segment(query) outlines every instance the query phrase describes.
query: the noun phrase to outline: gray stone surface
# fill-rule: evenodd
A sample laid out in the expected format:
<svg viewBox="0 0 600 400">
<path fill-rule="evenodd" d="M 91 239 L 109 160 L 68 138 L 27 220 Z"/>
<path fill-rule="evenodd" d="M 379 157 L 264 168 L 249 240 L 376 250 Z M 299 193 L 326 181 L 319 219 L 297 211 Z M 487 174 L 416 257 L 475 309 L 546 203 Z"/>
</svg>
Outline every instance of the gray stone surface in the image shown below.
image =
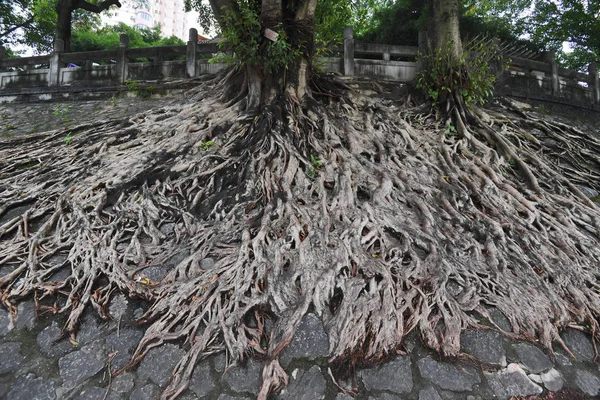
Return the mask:
<svg viewBox="0 0 600 400">
<path fill-rule="evenodd" d="M 122 393 L 129 393 L 134 387 L 134 374 L 126 372 L 117 376 L 112 379 L 111 388 L 111 392 Z"/>
<path fill-rule="evenodd" d="M 18 304 L 17 311 L 17 316 L 15 322 L 15 329 L 18 330 L 24 329 L 31 330 L 35 327 L 36 320 L 35 303 L 31 300 L 27 300 Z"/>
<path fill-rule="evenodd" d="M 137 389 L 132 392 L 128 400 L 153 400 L 159 398 L 160 392 L 157 387 L 151 384 L 145 386 Z"/>
<path fill-rule="evenodd" d="M 150 350 L 141 362 L 137 370 L 138 377 L 143 380 L 145 379 L 149 379 L 157 385 L 161 387 L 165 387 L 175 367 L 185 353 L 184 351 L 177 346 L 169 343 Z"/>
<path fill-rule="evenodd" d="M 369 400 L 403 400 L 403 398 L 398 396 L 399 395 L 393 395 L 389 393 L 380 393 L 372 397 L 371 395 L 368 399 Z"/>
<path fill-rule="evenodd" d="M 255 360 L 249 360 L 246 364 L 230 368 L 223 376 L 221 381 L 235 392 L 244 392 L 257 393 L 261 385 L 262 373 L 263 368 L 261 363 Z"/>
<path fill-rule="evenodd" d="M 575 374 L 575 383 L 578 388 L 586 394 L 591 396 L 595 396 L 600 394 L 600 379 L 589 371 L 581 370 L 577 370 Z"/>
<path fill-rule="evenodd" d="M 542 393 L 543 389 L 538 385 L 532 382 L 518 365 L 513 363 L 508 365 L 506 369 L 497 372 L 487 373 L 485 374 L 489 387 L 497 398 L 502 399 L 507 399 L 513 396 L 522 396 L 538 394 Z"/>
<path fill-rule="evenodd" d="M 548 390 L 553 391 L 558 391 L 562 389 L 564 385 L 564 380 L 561 374 L 555 368 L 541 374 L 541 378 L 544 385 Z"/>
<path fill-rule="evenodd" d="M 106 389 L 98 387 L 88 387 L 78 392 L 77 399 L 80 400 L 104 400 L 106 393 Z M 109 394 L 106 398 L 108 400 L 115 399 L 119 398 Z"/>
<path fill-rule="evenodd" d="M 506 317 L 501 311 L 496 308 L 492 308 L 489 312 L 492 320 L 499 328 L 507 332 L 511 332 L 512 331 L 512 327 L 509 320 Z"/>
<path fill-rule="evenodd" d="M 19 368 L 19 367 L 23 361 L 23 357 L 20 352 L 21 343 L 9 342 L 7 343 L 0 343 L 0 375 L 10 372 L 14 371 Z"/>
<path fill-rule="evenodd" d="M 200 362 L 200 364 L 196 366 L 192 375 L 189 388 L 200 399 L 204 398 L 210 394 L 210 392 L 214 390 L 215 386 L 214 380 L 211 375 L 211 370 L 210 366 L 206 360 Z"/>
<path fill-rule="evenodd" d="M 318 366 L 314 365 L 308 370 L 302 370 L 296 369 L 290 374 L 290 378 L 288 386 L 281 393 L 277 398 L 284 400 L 316 400 L 325 398 L 326 382 L 320 369 Z"/>
<path fill-rule="evenodd" d="M 442 400 L 441 396 L 438 393 L 433 387 L 430 387 L 419 391 L 419 396 L 418 400 Z"/>
<path fill-rule="evenodd" d="M 472 355 L 484 363 L 495 364 L 503 366 L 507 365 L 505 349 L 503 345 L 503 338 L 499 333 L 489 330 L 467 330 L 461 334 L 461 344 L 463 351 Z"/>
<path fill-rule="evenodd" d="M 570 357 L 565 353 L 561 350 L 556 352 L 555 353 L 555 357 L 556 363 L 560 366 L 572 366 L 572 363 Z"/>
<path fill-rule="evenodd" d="M 234 396 L 227 394 L 220 394 L 217 400 L 249 400 L 249 398 L 248 397 Z"/>
<path fill-rule="evenodd" d="M 104 368 L 104 363 L 98 360 L 94 355 L 90 353 L 88 349 L 84 348 L 83 349 L 70 353 L 60 358 L 58 363 L 60 376 L 63 380 L 65 388 L 69 389 L 75 387 L 87 379 L 93 376 L 99 372 Z"/>
<path fill-rule="evenodd" d="M 554 366 L 548 356 L 535 346 L 529 343 L 517 343 L 512 345 L 518 357 L 518 360 L 524 365 L 529 372 L 536 374 L 553 368 Z"/>
<path fill-rule="evenodd" d="M 335 400 L 353 400 L 354 398 L 348 394 L 344 393 L 337 393 Z"/>
<path fill-rule="evenodd" d="M 412 391 L 413 385 L 413 380 L 411 366 L 411 362 L 409 357 L 398 357 L 391 361 L 374 368 L 363 370 L 359 373 L 364 385 L 367 390 L 383 390 L 398 393 L 407 393 Z"/>
<path fill-rule="evenodd" d="M 37 378 L 31 374 L 28 375 L 17 380 L 12 386 L 6 397 L 6 400 L 55 400 L 56 396 L 55 385 L 53 381 Z"/>
<path fill-rule="evenodd" d="M 419 360 L 417 364 L 422 377 L 434 383 L 443 389 L 461 392 L 472 390 L 472 386 L 482 381 L 476 370 L 469 367 L 464 367 L 460 369 L 451 364 L 443 362 L 439 362 L 428 356 Z"/>
<path fill-rule="evenodd" d="M 129 362 L 134 351 L 142 337 L 143 333 L 139 330 L 130 328 L 126 328 L 115 331 L 106 337 L 105 344 L 108 353 L 115 353 L 111 360 L 111 371 L 116 371 L 124 366 Z"/>
<path fill-rule="evenodd" d="M 49 357 L 60 357 L 74 350 L 74 346 L 66 339 L 61 339 L 62 332 L 55 320 L 50 325 L 41 331 L 37 336 L 36 340 L 43 354 Z"/>
<path fill-rule="evenodd" d="M 589 361 L 593 360 L 594 355 L 594 351 L 593 346 L 589 337 L 583 333 L 579 331 L 571 329 L 567 329 L 563 334 L 562 337 L 566 344 L 573 353 L 578 361 Z"/>
<path fill-rule="evenodd" d="M 2 308 L 0 308 L 0 337 L 1 337 L 7 334 L 10 330 L 10 316 L 8 312 Z"/>
<path fill-rule="evenodd" d="M 292 360 L 303 359 L 315 359 L 325 357 L 328 355 L 329 346 L 328 337 L 324 329 L 321 319 L 315 315 L 309 312 L 301 321 L 291 343 L 282 352 L 280 358 L 281 366 L 286 367 Z"/>
</svg>

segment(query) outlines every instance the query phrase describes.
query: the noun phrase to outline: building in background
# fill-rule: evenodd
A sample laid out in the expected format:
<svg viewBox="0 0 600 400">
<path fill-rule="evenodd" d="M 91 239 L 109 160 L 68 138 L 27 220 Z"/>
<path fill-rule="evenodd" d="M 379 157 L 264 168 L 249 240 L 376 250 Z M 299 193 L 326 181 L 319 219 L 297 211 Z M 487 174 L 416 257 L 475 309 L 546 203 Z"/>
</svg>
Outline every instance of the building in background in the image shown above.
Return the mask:
<svg viewBox="0 0 600 400">
<path fill-rule="evenodd" d="M 190 28 L 197 27 L 198 14 L 196 12 L 184 13 L 184 0 L 157 0 L 131 1 L 124 1 L 121 8 L 111 8 L 110 13 L 106 13 L 102 14 L 102 24 L 106 26 L 122 23 L 139 28 L 152 28 L 158 25 L 161 27 L 161 32 L 164 37 L 176 36 L 184 41 L 188 40 L 188 33 Z"/>
</svg>

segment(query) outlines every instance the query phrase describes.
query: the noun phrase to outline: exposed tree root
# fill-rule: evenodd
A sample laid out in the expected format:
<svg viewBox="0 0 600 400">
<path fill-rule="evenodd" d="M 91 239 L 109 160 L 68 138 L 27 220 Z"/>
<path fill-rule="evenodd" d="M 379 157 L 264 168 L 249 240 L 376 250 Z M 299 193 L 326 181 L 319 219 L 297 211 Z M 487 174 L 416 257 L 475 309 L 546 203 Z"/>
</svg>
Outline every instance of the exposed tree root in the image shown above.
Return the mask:
<svg viewBox="0 0 600 400">
<path fill-rule="evenodd" d="M 0 299 L 14 314 L 18 299 L 36 292 L 39 299 L 67 293 L 66 302 L 60 311 L 69 314 L 64 333 L 75 336 L 82 311 L 92 305 L 102 318 L 110 318 L 108 303 L 116 291 L 151 300 L 153 304 L 139 322 L 147 327 L 129 367 L 136 365 L 148 350 L 168 341 L 186 341 L 188 350 L 162 397 L 173 398 L 185 390 L 195 364 L 208 355 L 225 349 L 234 363 L 256 354 L 266 359 L 260 398 L 288 383 L 277 356 L 290 341 L 303 315 L 310 309 L 322 315 L 329 335 L 331 359 L 374 364 L 400 345 L 407 334 L 416 328 L 427 346 L 451 357 L 460 353 L 460 331 L 478 325 L 490 306 L 498 308 L 512 323 L 511 337 L 540 341 L 550 352 L 554 342 L 564 346 L 558 331 L 570 324 L 587 325 L 597 336 L 600 311 L 600 209 L 577 189 L 575 183 L 600 188 L 600 137 L 551 120 L 506 109 L 478 110 L 480 125 L 460 126 L 457 135 L 432 119 L 375 98 L 349 93 L 350 99 L 323 91 L 326 105 L 284 98 L 255 117 L 238 114 L 239 97 L 227 104 L 220 76 L 188 93 L 189 103 L 168 109 L 152 110 L 124 121 L 106 121 L 72 129 L 73 142 L 66 144 L 64 130 L 0 141 L 0 235 Z M 143 269 L 162 263 L 182 249 L 190 254 L 160 282 L 148 282 Z M 65 265 L 73 271 L 67 281 L 53 282 L 50 275 Z M 64 265 L 51 262 L 56 254 L 69 255 Z M 265 331 L 264 317 L 275 318 L 273 330 Z"/>
</svg>

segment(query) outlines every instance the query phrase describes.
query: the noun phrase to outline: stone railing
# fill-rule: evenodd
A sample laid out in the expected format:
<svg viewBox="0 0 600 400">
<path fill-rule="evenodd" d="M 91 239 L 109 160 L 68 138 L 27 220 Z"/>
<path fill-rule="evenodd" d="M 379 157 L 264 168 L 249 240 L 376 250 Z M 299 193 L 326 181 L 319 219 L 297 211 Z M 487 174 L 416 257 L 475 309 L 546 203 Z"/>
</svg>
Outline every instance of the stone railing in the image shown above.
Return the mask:
<svg viewBox="0 0 600 400">
<path fill-rule="evenodd" d="M 156 80 L 171 78 L 192 78 L 207 73 L 214 73 L 225 67 L 225 64 L 207 62 L 219 49 L 217 43 L 208 43 L 198 42 L 197 29 L 191 29 L 187 46 L 172 46 L 129 49 L 129 39 L 126 34 L 121 35 L 120 45 L 118 49 L 75 53 L 65 53 L 63 41 L 57 40 L 54 45 L 54 50 L 50 55 L 31 57 L 4 59 L 0 53 L 0 93 L 10 90 L 47 87 L 74 86 L 122 85 L 129 81 Z M 407 82 L 413 78 L 416 70 L 415 58 L 417 51 L 416 47 L 355 43 L 352 37 L 352 29 L 348 28 L 343 49 L 332 49 L 333 56 L 324 58 L 320 61 L 327 71 L 349 76 L 364 75 Z M 397 61 L 400 57 L 411 61 Z M 142 62 L 139 59 L 152 60 Z"/>
<path fill-rule="evenodd" d="M 149 81 L 171 79 L 193 78 L 208 73 L 214 73 L 224 68 L 224 64 L 208 62 L 210 58 L 220 50 L 217 43 L 198 42 L 197 29 L 190 29 L 188 45 L 129 49 L 129 38 L 122 33 L 118 50 L 95 51 L 76 53 L 65 53 L 63 42 L 57 39 L 52 53 L 44 56 L 6 59 L 0 47 L 0 101 L 12 101 L 10 96 L 22 94 L 84 89 L 120 86 L 132 81 Z M 509 70 L 503 73 L 497 86 L 500 93 L 514 97 L 552 103 L 567 104 L 600 111 L 600 90 L 597 63 L 590 64 L 588 74 L 558 68 L 553 54 L 549 54 L 546 63 L 514 57 L 511 61 Z M 319 64 L 324 70 L 346 76 L 366 76 L 402 82 L 407 82 L 413 79 L 418 69 L 417 57 L 418 47 L 375 44 L 355 43 L 352 28 L 348 27 L 344 32 L 344 47 L 329 49 L 330 56 L 318 59 Z"/>
<path fill-rule="evenodd" d="M 500 92 L 511 97 L 582 107 L 600 111 L 600 87 L 597 63 L 590 63 L 587 74 L 558 67 L 553 52 L 548 52 L 545 62 L 536 61 L 515 57 L 510 60 L 508 69 L 502 76 L 497 86 Z"/>
</svg>

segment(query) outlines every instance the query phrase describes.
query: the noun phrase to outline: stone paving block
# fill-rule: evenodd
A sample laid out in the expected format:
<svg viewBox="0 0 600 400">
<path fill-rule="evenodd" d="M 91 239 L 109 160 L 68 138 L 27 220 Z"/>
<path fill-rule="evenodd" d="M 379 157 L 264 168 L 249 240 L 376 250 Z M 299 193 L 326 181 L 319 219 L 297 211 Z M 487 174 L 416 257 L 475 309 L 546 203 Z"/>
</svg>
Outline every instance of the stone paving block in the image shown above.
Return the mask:
<svg viewBox="0 0 600 400">
<path fill-rule="evenodd" d="M 335 400 L 353 400 L 354 398 L 348 394 L 344 393 L 337 393 Z"/>
<path fill-rule="evenodd" d="M 512 331 L 512 327 L 509 320 L 508 319 L 501 311 L 496 308 L 492 308 L 489 312 L 493 322 L 501 329 L 507 332 L 511 332 Z"/>
<path fill-rule="evenodd" d="M 32 374 L 29 374 L 24 377 L 19 378 L 12 386 L 6 397 L 6 400 L 56 400 L 56 395 L 55 385 L 54 381 L 36 377 Z"/>
<path fill-rule="evenodd" d="M 0 309 L 0 337 L 5 336 L 10 330 L 10 317 L 9 313 L 5 310 L 4 309 Z"/>
<path fill-rule="evenodd" d="M 362 379 L 364 385 L 367 390 L 383 390 L 395 393 L 407 393 L 412 391 L 413 385 L 413 380 L 411 366 L 411 362 L 409 357 L 398 357 L 391 362 L 387 362 L 377 367 L 360 371 L 359 375 Z"/>
<path fill-rule="evenodd" d="M 134 376 L 131 372 L 126 372 L 112 378 L 111 388 L 111 392 L 122 393 L 129 393 L 134 387 Z"/>
<path fill-rule="evenodd" d="M 143 380 L 148 379 L 163 389 L 168 382 L 171 375 L 175 367 L 182 357 L 184 356 L 185 352 L 176 345 L 168 343 L 150 350 L 149 351 L 141 362 L 137 370 L 138 377 Z"/>
<path fill-rule="evenodd" d="M 441 396 L 439 394 L 433 387 L 429 387 L 429 388 L 421 390 L 420 391 L 418 400 L 442 400 Z"/>
<path fill-rule="evenodd" d="M 64 387 L 68 389 L 74 388 L 89 378 L 95 375 L 104 368 L 104 363 L 100 361 L 86 348 L 82 348 L 81 350 L 74 351 L 60 358 L 58 363 L 60 377 L 62 378 Z"/>
<path fill-rule="evenodd" d="M 575 383 L 579 389 L 588 395 L 593 396 L 600 394 L 600 379 L 595 375 L 588 371 L 582 370 L 577 370 L 575 373 Z"/>
<path fill-rule="evenodd" d="M 263 365 L 256 360 L 250 359 L 244 365 L 233 367 L 226 371 L 222 377 L 220 380 L 235 392 L 243 392 L 258 393 L 261 385 Z"/>
<path fill-rule="evenodd" d="M 403 398 L 397 395 L 393 395 L 389 393 L 382 393 L 372 396 L 369 397 L 368 400 L 403 400 Z"/>
<path fill-rule="evenodd" d="M 319 358 L 327 357 L 329 353 L 329 341 L 322 322 L 320 318 L 314 314 L 309 313 L 302 319 L 290 344 L 282 352 L 280 356 L 280 362 L 283 367 L 287 367 L 293 360 L 304 359 L 313 360 Z"/>
<path fill-rule="evenodd" d="M 14 371 L 18 369 L 22 363 L 24 359 L 20 352 L 21 343 L 12 342 L 8 342 L 6 343 L 0 343 L 0 375 L 8 373 Z"/>
<path fill-rule="evenodd" d="M 459 368 L 451 364 L 443 362 L 439 362 L 428 356 L 418 361 L 418 365 L 419 371 L 422 377 L 438 385 L 443 389 L 460 392 L 472 390 L 473 385 L 482 382 L 480 377 L 475 369 L 468 367 Z"/>
<path fill-rule="evenodd" d="M 118 400 L 120 397 L 114 394 L 110 394 L 106 396 L 106 389 L 98 387 L 90 387 L 80 390 L 76 398 L 79 400 L 103 400 L 106 398 L 106 400 Z"/>
<path fill-rule="evenodd" d="M 526 368 L 530 373 L 537 374 L 555 367 L 549 358 L 549 357 L 538 348 L 532 344 L 528 343 L 517 343 L 512 345 L 517 355 L 518 359 Z"/>
<path fill-rule="evenodd" d="M 147 385 L 137 389 L 132 392 L 128 400 L 158 400 L 160 394 L 160 390 L 155 386 L 151 384 Z"/>
<path fill-rule="evenodd" d="M 211 368 L 208 362 L 205 360 L 196 366 L 192 375 L 189 388 L 198 398 L 202 399 L 207 397 L 215 388 L 215 384 L 211 374 Z"/>
<path fill-rule="evenodd" d="M 217 400 L 251 400 L 247 397 L 235 396 L 232 396 L 228 394 L 221 394 L 218 398 Z"/>
<path fill-rule="evenodd" d="M 555 357 L 556 363 L 560 366 L 572 366 L 572 363 L 570 357 L 565 353 L 561 350 L 555 352 Z"/>
<path fill-rule="evenodd" d="M 512 363 L 505 369 L 498 372 L 485 373 L 486 378 L 489 386 L 497 398 L 502 399 L 507 399 L 513 396 L 524 396 L 538 394 L 542 393 L 543 389 L 538 385 L 532 382 L 521 368 L 516 364 Z"/>
<path fill-rule="evenodd" d="M 590 339 L 587 335 L 579 331 L 572 329 L 568 329 L 561 335 L 566 344 L 573 353 L 578 361 L 592 361 L 594 357 L 594 349 Z"/>
<path fill-rule="evenodd" d="M 553 391 L 558 391 L 562 389 L 564 385 L 564 379 L 560 373 L 555 368 L 541 374 L 541 378 L 544 385 L 548 390 Z"/>
<path fill-rule="evenodd" d="M 17 309 L 17 316 L 15 322 L 15 329 L 18 330 L 24 329 L 31 330 L 35 327 L 36 319 L 35 304 L 33 300 L 27 300 L 18 304 Z"/>
<path fill-rule="evenodd" d="M 461 346 L 464 352 L 471 354 L 483 362 L 491 364 L 495 364 L 503 366 L 507 364 L 503 340 L 502 336 L 497 332 L 489 330 L 467 330 L 461 334 Z"/>
<path fill-rule="evenodd" d="M 56 321 L 53 321 L 50 325 L 42 330 L 37 336 L 36 341 L 42 353 L 49 357 L 61 357 L 74 350 L 74 346 L 67 340 L 63 338 L 61 339 L 62 332 Z"/>
<path fill-rule="evenodd" d="M 108 354 L 113 353 L 114 354 L 111 360 L 111 371 L 115 371 L 125 366 L 129 362 L 134 351 L 137 347 L 144 334 L 139 330 L 130 328 L 126 328 L 115 331 L 108 335 L 105 340 L 105 347 Z"/>
<path fill-rule="evenodd" d="M 326 382 L 319 367 L 314 365 L 308 370 L 303 370 L 295 369 L 290 375 L 289 385 L 283 390 L 277 398 L 283 400 L 317 400 L 325 398 Z"/>
</svg>

